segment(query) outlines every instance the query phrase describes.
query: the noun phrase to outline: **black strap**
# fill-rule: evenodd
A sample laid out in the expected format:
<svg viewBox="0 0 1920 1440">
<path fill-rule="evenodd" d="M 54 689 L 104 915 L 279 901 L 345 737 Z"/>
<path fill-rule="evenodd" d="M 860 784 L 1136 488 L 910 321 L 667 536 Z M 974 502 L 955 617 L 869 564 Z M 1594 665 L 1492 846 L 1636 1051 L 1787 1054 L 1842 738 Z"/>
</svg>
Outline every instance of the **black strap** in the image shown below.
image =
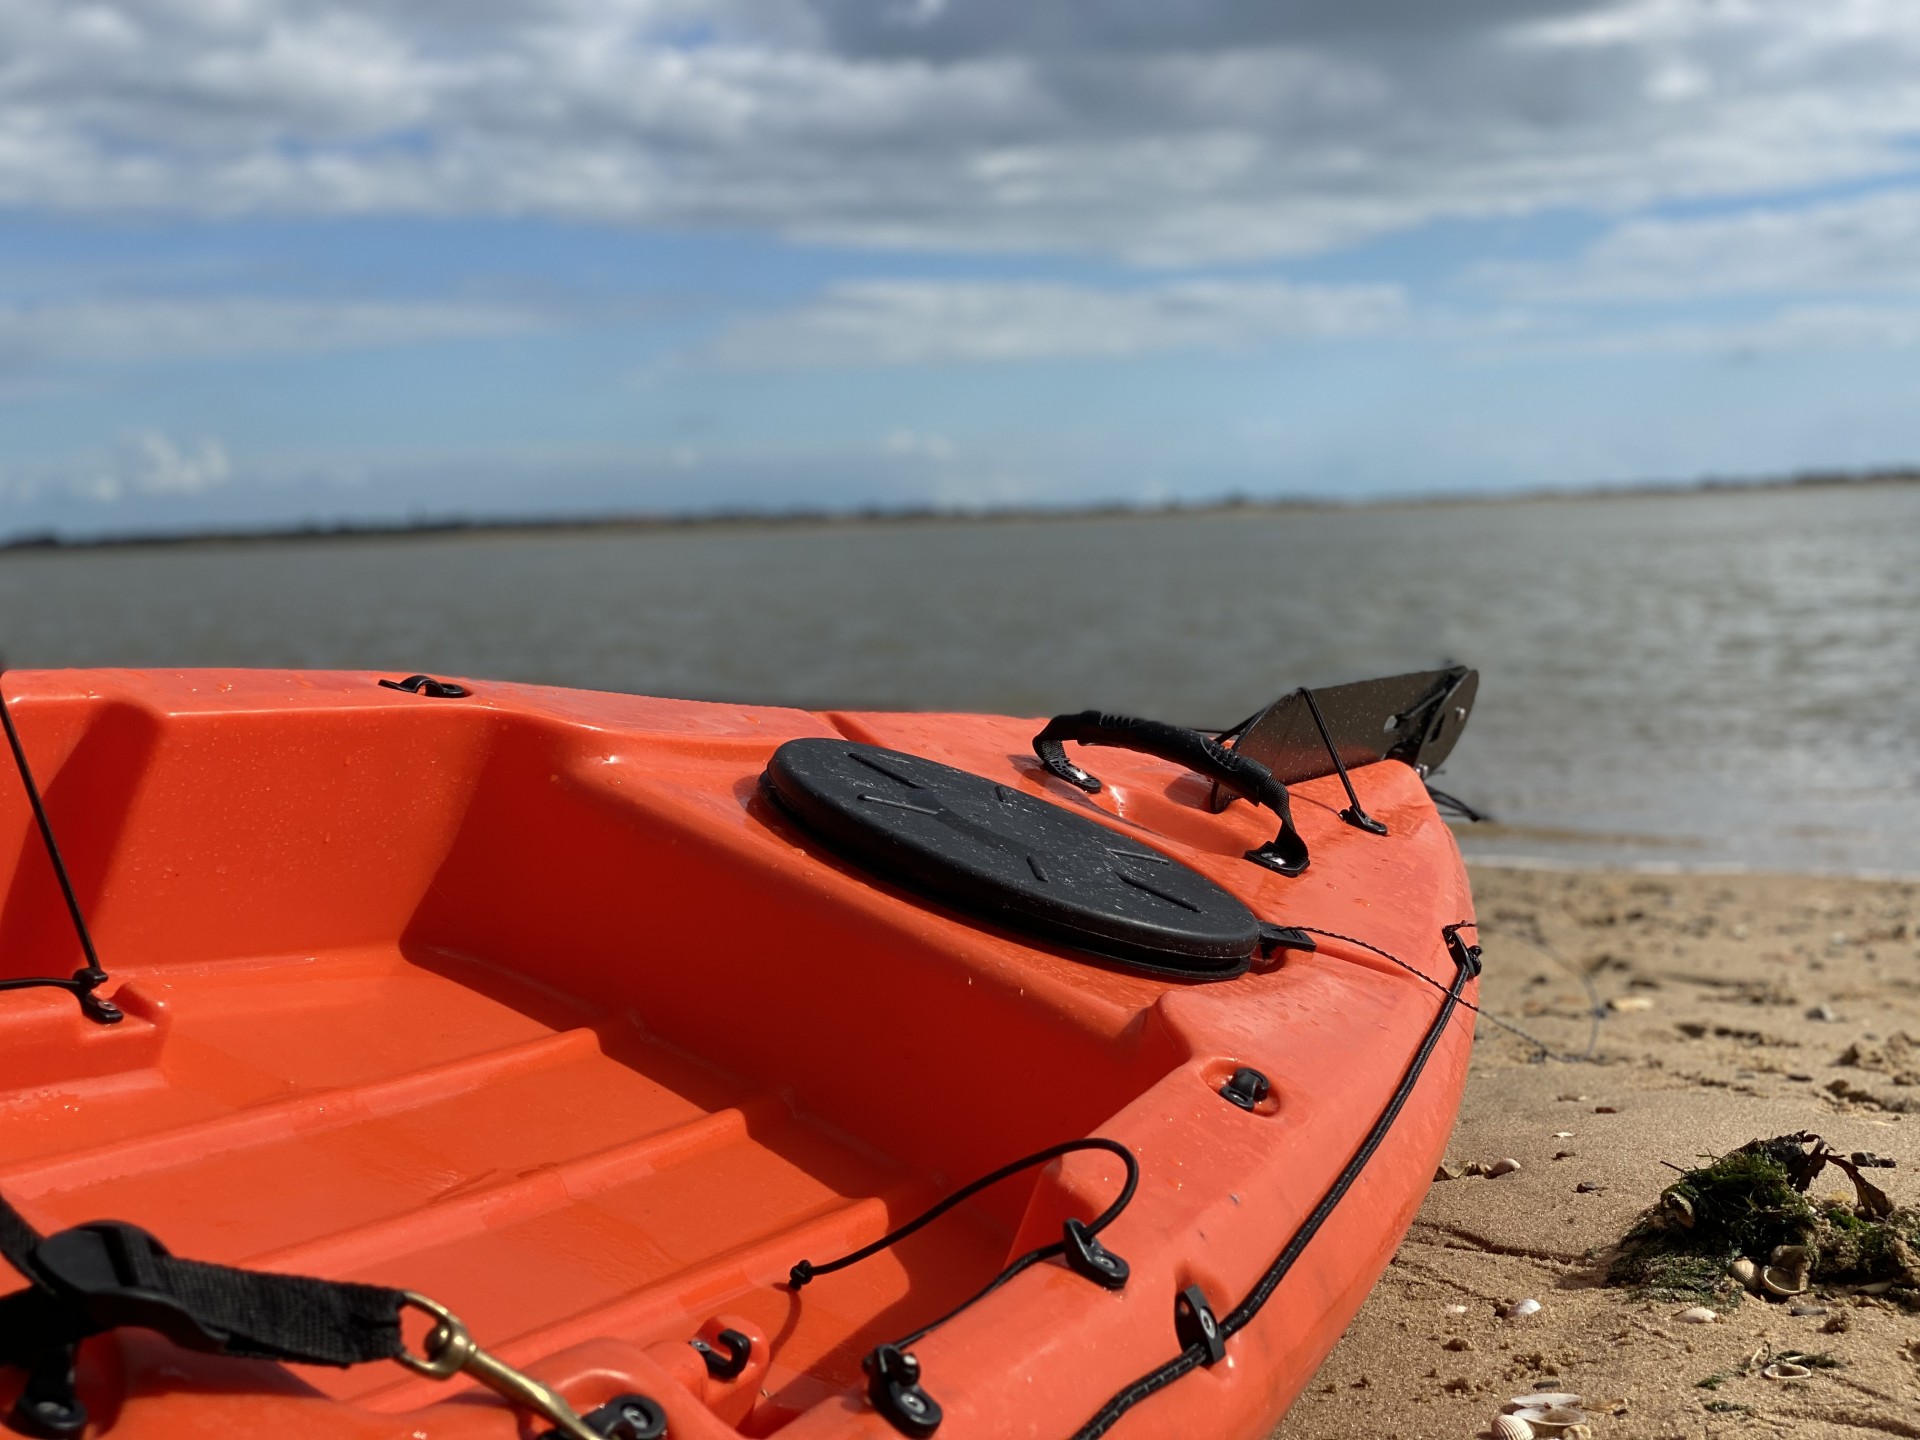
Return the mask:
<svg viewBox="0 0 1920 1440">
<path fill-rule="evenodd" d="M 154 1329 L 186 1348 L 228 1355 L 342 1367 L 400 1356 L 402 1292 L 384 1287 L 249 1270 L 177 1258 L 147 1232 L 123 1222 L 95 1222 L 44 1237 L 0 1196 L 0 1253 L 31 1285 L 0 1300 L 0 1364 L 31 1365 L 49 1349 L 71 1345 L 88 1336 L 127 1326 Z"/>
</svg>

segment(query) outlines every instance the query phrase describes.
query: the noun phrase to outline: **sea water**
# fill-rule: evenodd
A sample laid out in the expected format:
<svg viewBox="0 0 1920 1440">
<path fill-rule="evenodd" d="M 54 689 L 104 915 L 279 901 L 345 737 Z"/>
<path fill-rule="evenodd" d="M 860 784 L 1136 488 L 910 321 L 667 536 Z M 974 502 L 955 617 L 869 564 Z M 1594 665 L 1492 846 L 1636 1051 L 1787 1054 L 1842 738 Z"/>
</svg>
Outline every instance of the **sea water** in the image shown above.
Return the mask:
<svg viewBox="0 0 1920 1440">
<path fill-rule="evenodd" d="M 1440 782 L 1502 823 L 1461 833 L 1469 854 L 1560 862 L 1920 873 L 1920 485 L 1884 485 L 1343 508 L 1289 508 L 1078 519 L 726 525 L 4 553 L 0 558 L 0 648 L 14 665 L 346 667 L 428 672 L 772 704 L 1044 713 L 1099 706 L 1214 727 L 1234 722 L 1283 690 L 1459 661 L 1483 671 L 1478 712 Z"/>
</svg>

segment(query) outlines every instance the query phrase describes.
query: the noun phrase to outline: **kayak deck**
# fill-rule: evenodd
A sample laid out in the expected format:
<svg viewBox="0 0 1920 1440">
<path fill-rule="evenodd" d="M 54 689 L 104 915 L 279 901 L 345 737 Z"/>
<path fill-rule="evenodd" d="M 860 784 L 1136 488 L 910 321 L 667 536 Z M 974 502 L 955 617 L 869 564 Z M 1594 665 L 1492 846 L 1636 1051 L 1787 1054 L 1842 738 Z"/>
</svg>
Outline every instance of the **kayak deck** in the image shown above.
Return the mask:
<svg viewBox="0 0 1920 1440">
<path fill-rule="evenodd" d="M 792 1263 L 851 1251 L 1010 1158 L 1072 1136 L 1112 1133 L 1136 1148 L 1147 1180 L 1113 1243 L 1142 1271 L 1128 1304 L 1199 1280 L 1230 1304 L 1289 1231 L 1381 1105 L 1438 997 L 1363 953 L 1212 987 L 1186 988 L 974 925 L 856 874 L 767 811 L 754 780 L 780 739 L 842 735 L 924 753 L 1143 830 L 1285 918 L 1392 941 L 1444 982 L 1437 927 L 1470 914 L 1455 852 L 1405 767 L 1379 765 L 1368 803 L 1406 839 L 1343 870 L 1332 799 L 1300 786 L 1319 869 L 1296 883 L 1243 872 L 1255 816 L 1207 813 L 1204 785 L 1158 762 L 1116 756 L 1099 803 L 1061 794 L 1017 755 L 1026 722 L 915 716 L 830 716 L 497 686 L 464 703 L 379 691 L 367 676 L 101 672 L 7 679 L 125 1022 L 95 1026 L 59 991 L 0 995 L 0 1190 L 44 1231 L 104 1217 L 133 1221 L 192 1258 L 400 1286 L 442 1299 L 504 1360 L 555 1375 L 608 1374 L 659 1392 L 696 1329 L 726 1316 L 769 1342 L 749 1393 L 727 1398 L 727 1433 L 890 1433 L 858 1400 L 862 1354 L 968 1298 L 1016 1252 L 1112 1198 L 1120 1166 L 1088 1155 L 984 1195 L 887 1253 L 795 1293 L 780 1284 Z M 380 1415 L 433 1416 L 436 1435 L 512 1433 L 496 1402 L 447 1407 L 447 1388 L 386 1365 L 339 1371 L 215 1362 L 124 1331 L 87 1361 L 140 1435 L 183 1423 L 162 1372 L 244 1403 L 192 1412 L 201 1433 L 250 1432 L 272 1394 L 349 1401 L 360 1433 L 385 1434 Z M 1336 1325 L 1309 1345 L 1281 1340 L 1266 1389 L 1209 1404 L 1270 1417 L 1338 1334 L 1417 1204 L 1425 1174 L 1361 1199 L 1351 1229 L 1364 1254 L 1307 1281 Z M 1108 1324 L 1110 1298 L 1056 1267 L 1039 1267 L 994 1299 L 1043 1307 L 1060 1333 L 998 1339 L 970 1313 L 919 1347 L 936 1372 L 943 1344 L 989 1374 L 1072 1363 L 1080 1309 Z M 65 973 L 75 962 L 57 896 L 16 794 L 0 796 L 6 973 Z M 1273 1076 L 1277 1098 L 1207 1154 L 1183 1152 L 1178 1127 L 1217 1119 L 1219 1082 L 1244 1059 Z M 1450 1123 L 1466 1054 L 1463 1024 L 1404 1143 L 1426 1174 Z M 1270 1211 L 1262 1232 L 1162 1268 L 1147 1247 L 1237 1215 L 1245 1197 Z M 1166 1322 L 1131 1346 L 1149 1364 L 1173 1346 Z"/>
</svg>

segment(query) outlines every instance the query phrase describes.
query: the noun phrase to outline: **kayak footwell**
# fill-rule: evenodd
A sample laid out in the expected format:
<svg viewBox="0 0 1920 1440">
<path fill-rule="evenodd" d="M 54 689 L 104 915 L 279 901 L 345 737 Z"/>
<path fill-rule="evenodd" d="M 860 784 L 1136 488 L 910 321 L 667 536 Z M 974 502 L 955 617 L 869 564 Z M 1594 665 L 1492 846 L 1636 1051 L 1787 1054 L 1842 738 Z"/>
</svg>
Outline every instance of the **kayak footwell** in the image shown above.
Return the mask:
<svg viewBox="0 0 1920 1440">
<path fill-rule="evenodd" d="M 1394 760 L 1353 772 L 1384 839 L 1342 825 L 1337 782 L 1293 787 L 1313 868 L 1290 880 L 1244 859 L 1273 829 L 1245 805 L 1213 814 L 1206 784 L 1161 760 L 1103 751 L 1098 796 L 1053 781 L 1022 750 L 1035 722 L 992 717 L 816 714 L 470 682 L 471 697 L 437 698 L 386 689 L 358 674 L 96 671 L 4 677 L 124 1021 L 100 1026 L 59 990 L 0 992 L 0 1193 L 43 1233 L 106 1218 L 138 1224 L 183 1258 L 409 1289 L 446 1304 L 489 1351 L 559 1387 L 581 1411 L 631 1389 L 661 1401 L 675 1437 L 895 1435 L 866 1400 L 862 1357 L 967 1301 L 1011 1260 L 1110 1205 L 1125 1172 L 1113 1154 L 1082 1153 L 1007 1180 L 882 1253 L 794 1290 L 790 1267 L 855 1251 L 1009 1160 L 1069 1139 L 1109 1136 L 1139 1160 L 1140 1191 L 1102 1238 L 1133 1270 L 1124 1290 L 1105 1290 L 1056 1261 L 1034 1266 L 913 1345 L 952 1435 L 1068 1436 L 1120 1387 L 1177 1353 L 1174 1297 L 1199 1285 L 1222 1317 L 1247 1294 L 1377 1122 L 1455 978 L 1440 927 L 1472 916 L 1459 855 L 1412 770 Z M 931 904 L 829 852 L 770 804 L 757 783 L 775 747 L 799 736 L 883 745 L 965 770 L 1110 827 L 1131 853 L 1177 857 L 1268 922 L 1366 938 L 1415 972 L 1336 939 L 1213 984 L 1143 974 Z M 1190 1374 L 1122 1419 L 1115 1434 L 1263 1435 L 1330 1348 L 1405 1231 L 1445 1141 L 1464 1079 L 1472 1016 L 1448 1019 L 1403 1116 L 1279 1293 L 1215 1367 Z M 385 1362 L 338 1370 L 212 1357 L 122 1329 L 83 1344 L 80 1390 L 100 1432 L 130 1437 L 296 1434 L 376 1440 L 507 1440 L 539 1431 L 471 1382 L 437 1383 Z M 0 782 L 0 965 L 7 976 L 70 973 L 78 953 L 23 797 Z M 727 1325 L 754 1341 L 746 1373 L 716 1380 L 687 1342 Z M 1250 1111 L 1220 1092 L 1247 1065 L 1272 1083 Z M 0 1371 L 0 1408 L 20 1381 Z"/>
<path fill-rule="evenodd" d="M 314 957 L 232 962 L 217 974 L 156 970 L 131 977 L 115 996 L 130 1020 L 102 1038 L 134 1060 L 156 1060 L 162 1030 L 166 1061 L 94 1077 L 81 1089 L 5 1097 L 10 1156 L 0 1188 L 47 1230 L 102 1217 L 134 1216 L 178 1253 L 223 1263 L 388 1283 L 402 1269 L 409 1289 L 460 1296 L 460 1316 L 505 1357 L 547 1354 L 593 1335 L 646 1333 L 681 1319 L 694 1295 L 783 1337 L 767 1408 L 794 1411 L 859 1380 L 859 1357 L 875 1343 L 959 1302 L 1002 1262 L 1010 1233 L 966 1212 L 893 1252 L 899 1264 L 851 1270 L 826 1302 L 799 1307 L 762 1283 L 805 1255 L 836 1255 L 939 1197 L 932 1183 L 796 1111 L 794 1094 L 729 1075 L 643 1033 L 633 1016 L 595 1011 L 457 954 L 371 949 Z M 426 1403 L 438 1388 L 390 1367 L 301 1371 L 319 1389 L 384 1410 Z M 83 1025 L 63 995 L 21 997 L 43 1034 Z"/>
</svg>

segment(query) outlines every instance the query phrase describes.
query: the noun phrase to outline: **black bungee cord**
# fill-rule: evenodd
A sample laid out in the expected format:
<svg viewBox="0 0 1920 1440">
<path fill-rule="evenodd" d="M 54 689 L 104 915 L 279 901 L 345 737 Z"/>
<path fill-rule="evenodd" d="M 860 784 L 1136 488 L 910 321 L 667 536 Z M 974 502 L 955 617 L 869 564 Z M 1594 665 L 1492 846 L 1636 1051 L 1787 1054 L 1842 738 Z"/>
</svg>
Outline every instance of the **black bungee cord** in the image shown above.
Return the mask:
<svg viewBox="0 0 1920 1440">
<path fill-rule="evenodd" d="M 61 988 L 75 995 L 84 1014 L 99 1023 L 112 1024 L 124 1019 L 122 1010 L 95 993 L 110 978 L 99 961 L 86 921 L 24 748 L 16 728 L 4 692 L 6 665 L 0 660 L 0 721 L 44 848 L 62 894 L 77 940 L 87 963 L 66 980 L 55 977 L 26 977 L 0 980 L 0 991 L 33 988 Z"/>
</svg>

